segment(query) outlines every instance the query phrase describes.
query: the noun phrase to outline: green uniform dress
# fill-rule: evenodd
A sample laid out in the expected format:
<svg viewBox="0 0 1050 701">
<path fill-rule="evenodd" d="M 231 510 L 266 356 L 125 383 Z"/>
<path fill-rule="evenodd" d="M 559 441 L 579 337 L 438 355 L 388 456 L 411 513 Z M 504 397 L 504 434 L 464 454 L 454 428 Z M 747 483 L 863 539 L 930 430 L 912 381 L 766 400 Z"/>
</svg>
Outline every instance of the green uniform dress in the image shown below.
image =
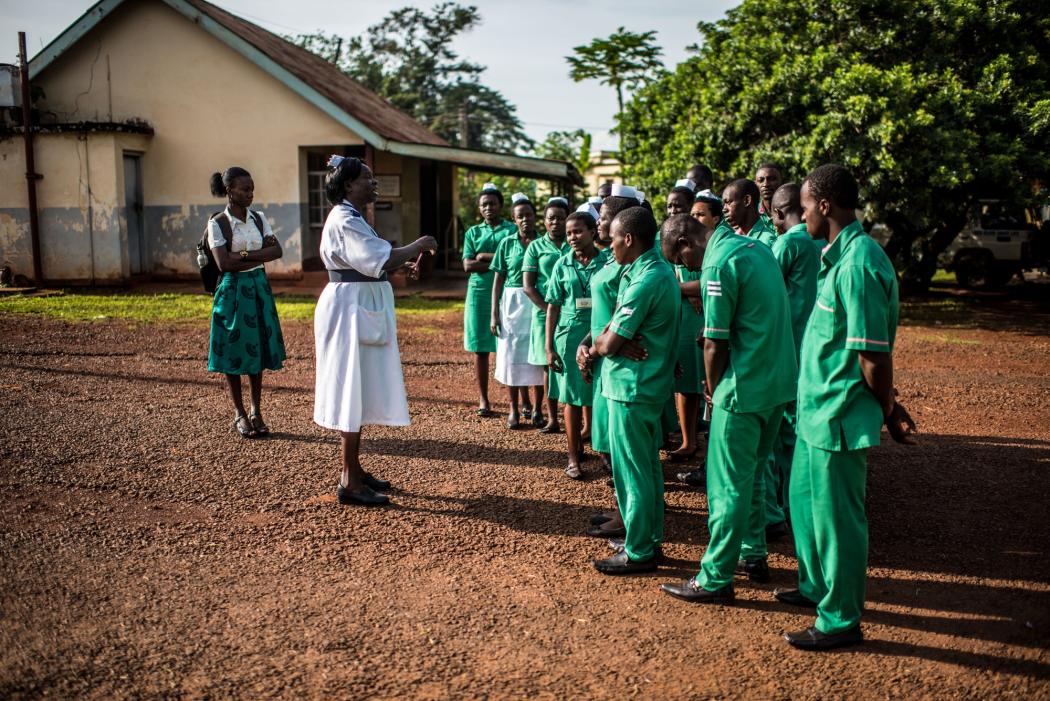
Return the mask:
<svg viewBox="0 0 1050 701">
<path fill-rule="evenodd" d="M 666 397 L 673 392 L 675 354 L 670 350 L 677 348 L 680 289 L 670 264 L 651 248 L 628 266 L 620 283 L 616 309 L 608 329 L 626 339 L 637 339 L 648 352 L 646 360 L 636 361 L 617 355 L 603 358 L 601 390 L 608 402 L 608 434 L 616 495 L 626 529 L 625 550 L 630 559 L 640 561 L 654 557 L 654 548 L 662 543 L 664 514 L 663 475 L 659 452 L 663 439 L 661 417 Z"/>
<path fill-rule="evenodd" d="M 473 272 L 469 274 L 464 311 L 464 349 L 469 352 L 480 353 L 496 352 L 496 340 L 490 329 L 492 287 L 495 273 L 491 269 L 485 272 Z M 505 236 L 516 234 L 516 227 L 511 221 L 503 220 L 498 226 L 492 227 L 483 222 L 469 228 L 465 234 L 463 253 L 463 259 L 473 259 L 479 254 L 494 254 L 499 243 Z"/>
<path fill-rule="evenodd" d="M 591 282 L 592 310 L 591 314 L 590 331 L 593 343 L 611 321 L 615 310 L 619 286 L 624 273 L 627 268 L 616 261 L 609 250 L 605 265 L 592 276 Z M 598 357 L 592 369 L 592 378 L 593 390 L 592 397 L 591 446 L 597 453 L 610 454 L 610 447 L 608 431 L 608 403 L 601 391 L 601 368 L 604 360 Z"/>
<path fill-rule="evenodd" d="M 703 317 L 691 299 L 680 296 L 679 337 L 677 360 L 683 370 L 682 376 L 675 379 L 675 392 L 683 394 L 700 394 L 704 376 L 703 353 L 697 339 L 703 329 Z M 686 283 L 701 280 L 701 271 L 691 272 L 683 265 L 674 265 L 674 272 L 679 283 Z"/>
<path fill-rule="evenodd" d="M 729 341 L 728 365 L 714 392 L 707 461 L 707 484 L 710 540 L 695 581 L 707 590 L 717 590 L 731 583 L 738 558 L 760 559 L 766 556 L 764 505 L 765 464 L 772 449 L 785 405 L 795 396 L 797 372 L 786 292 L 775 258 L 766 246 L 746 237 L 727 235 L 708 247 L 704 257 L 701 283 L 705 316 L 704 338 Z"/>
<path fill-rule="evenodd" d="M 537 274 L 535 286 L 540 296 L 545 298 L 547 281 L 556 262 L 569 248 L 564 239 L 560 245 L 553 241 L 546 233 L 530 243 L 526 251 L 522 268 L 523 272 L 532 272 Z M 545 338 L 546 308 L 535 307 L 533 311 L 528 363 L 536 365 L 546 366 Z"/>
<path fill-rule="evenodd" d="M 772 250 L 780 268 L 786 285 L 797 360 L 801 346 L 803 334 L 815 302 L 817 278 L 820 266 L 820 249 L 809 235 L 804 223 L 793 227 L 775 239 Z M 786 407 L 766 476 L 766 524 L 782 523 L 786 518 L 790 469 L 795 443 L 796 406 L 794 400 Z"/>
<path fill-rule="evenodd" d="M 562 372 L 550 371 L 549 396 L 562 403 L 577 406 L 591 406 L 593 401 L 593 386 L 584 380 L 575 359 L 577 348 L 591 330 L 591 313 L 592 309 L 591 278 L 607 264 L 610 253 L 607 249 L 598 251 L 597 255 L 584 267 L 576 257 L 574 251 L 570 250 L 558 259 L 547 282 L 546 302 L 561 307 L 553 340 L 554 349 L 562 361 Z"/>
<path fill-rule="evenodd" d="M 893 353 L 899 310 L 898 284 L 894 268 L 882 248 L 863 231 L 859 222 L 853 222 L 824 250 L 817 285 L 817 299 L 802 342 L 797 412 L 798 440 L 791 469 L 789 496 L 799 569 L 799 592 L 817 604 L 817 629 L 826 634 L 840 633 L 859 624 L 865 597 L 868 533 L 864 504 L 867 448 L 879 444 L 883 418 L 882 407 L 863 381 L 858 351 Z"/>
</svg>

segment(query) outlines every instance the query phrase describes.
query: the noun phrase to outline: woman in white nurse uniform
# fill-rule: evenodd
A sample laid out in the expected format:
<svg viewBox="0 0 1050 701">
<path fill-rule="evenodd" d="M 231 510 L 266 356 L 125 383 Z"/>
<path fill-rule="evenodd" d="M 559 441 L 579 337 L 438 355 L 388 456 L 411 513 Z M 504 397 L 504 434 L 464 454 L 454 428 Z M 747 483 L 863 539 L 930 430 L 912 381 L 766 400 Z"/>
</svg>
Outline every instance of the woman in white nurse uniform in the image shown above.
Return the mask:
<svg viewBox="0 0 1050 701">
<path fill-rule="evenodd" d="M 396 335 L 394 297 L 386 274 L 407 264 L 412 268 L 423 252 L 437 249 L 434 237 L 422 236 L 410 245 L 398 248 L 380 238 L 361 213 L 378 198 L 377 183 L 369 167 L 357 158 L 330 157 L 325 183 L 326 197 L 334 206 L 326 219 L 319 251 L 330 278 L 317 303 L 314 322 L 316 369 L 314 421 L 321 426 L 341 432 L 342 468 L 336 493 L 341 504 L 380 505 L 390 502 L 387 496 L 378 492 L 390 489 L 389 482 L 379 480 L 363 469 L 359 459 L 361 428 L 366 425 L 407 426 L 410 422 Z"/>
</svg>

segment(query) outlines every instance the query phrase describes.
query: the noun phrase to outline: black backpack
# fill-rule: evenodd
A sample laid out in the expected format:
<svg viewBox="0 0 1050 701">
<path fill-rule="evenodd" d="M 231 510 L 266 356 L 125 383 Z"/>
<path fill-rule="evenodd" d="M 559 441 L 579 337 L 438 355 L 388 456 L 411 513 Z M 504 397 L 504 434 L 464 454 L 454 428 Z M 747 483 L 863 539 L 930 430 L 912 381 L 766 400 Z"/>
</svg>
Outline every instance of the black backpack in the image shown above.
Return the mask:
<svg viewBox="0 0 1050 701">
<path fill-rule="evenodd" d="M 197 245 L 197 258 L 203 287 L 207 293 L 214 294 L 218 280 L 222 273 L 219 269 L 210 248 L 208 238 L 208 227 L 206 226 L 203 234 Z M 231 251 L 232 239 L 232 228 L 229 220 L 224 211 L 212 214 L 208 221 L 215 220 L 226 242 L 225 244 L 227 251 Z M 260 214 L 254 211 L 248 211 L 262 235 L 265 231 L 262 218 Z"/>
</svg>

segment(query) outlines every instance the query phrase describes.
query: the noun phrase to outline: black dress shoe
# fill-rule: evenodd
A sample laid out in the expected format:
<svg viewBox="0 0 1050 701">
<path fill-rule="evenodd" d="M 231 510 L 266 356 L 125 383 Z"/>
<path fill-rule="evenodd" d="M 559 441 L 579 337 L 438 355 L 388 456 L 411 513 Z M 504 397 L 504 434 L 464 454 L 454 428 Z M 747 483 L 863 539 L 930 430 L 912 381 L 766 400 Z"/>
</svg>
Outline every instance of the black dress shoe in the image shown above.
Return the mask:
<svg viewBox="0 0 1050 701">
<path fill-rule="evenodd" d="M 590 516 L 589 523 L 592 525 L 600 525 L 609 521 L 615 517 L 611 514 L 601 513 Z"/>
<path fill-rule="evenodd" d="M 391 483 L 388 481 L 378 479 L 369 473 L 365 472 L 362 480 L 364 484 L 373 490 L 378 491 L 386 491 L 391 489 Z"/>
<path fill-rule="evenodd" d="M 826 634 L 813 627 L 794 633 L 789 633 L 784 635 L 785 640 L 793 646 L 800 649 L 812 651 L 823 651 L 846 646 L 858 644 L 863 642 L 863 636 L 860 626 L 858 625 L 847 630 L 833 634 Z"/>
<path fill-rule="evenodd" d="M 800 590 L 796 589 L 774 589 L 774 597 L 781 602 L 789 605 L 816 609 L 817 603 L 809 599 L 801 594 Z"/>
<path fill-rule="evenodd" d="M 767 558 L 759 560 L 739 560 L 735 570 L 735 574 L 747 575 L 749 580 L 760 583 L 768 583 L 771 579 Z"/>
<path fill-rule="evenodd" d="M 340 504 L 347 505 L 380 506 L 389 504 L 389 497 L 385 495 L 376 493 L 367 485 L 356 491 L 351 491 L 341 486 L 337 486 L 337 497 Z"/>
<path fill-rule="evenodd" d="M 681 472 L 676 475 L 679 481 L 684 483 L 689 486 L 701 489 L 706 487 L 706 473 L 704 467 L 702 466 L 687 472 Z"/>
<path fill-rule="evenodd" d="M 624 526 L 614 529 L 610 529 L 604 528 L 604 524 L 596 526 L 592 526 L 586 530 L 586 535 L 593 537 L 604 538 L 622 538 L 626 536 L 626 531 Z"/>
<path fill-rule="evenodd" d="M 677 584 L 664 584 L 660 587 L 662 591 L 676 598 L 695 603 L 711 603 L 729 605 L 735 603 L 735 595 L 732 583 L 720 589 L 713 591 L 705 589 L 696 583 L 695 577 L 683 580 Z"/>
<path fill-rule="evenodd" d="M 614 575 L 640 573 L 655 571 L 658 566 L 655 556 L 643 561 L 635 561 L 630 559 L 626 552 L 621 551 L 604 560 L 593 560 L 592 564 L 600 573 Z"/>
<path fill-rule="evenodd" d="M 775 542 L 789 535 L 790 532 L 786 521 L 781 522 L 769 525 L 765 528 L 767 542 Z"/>
</svg>

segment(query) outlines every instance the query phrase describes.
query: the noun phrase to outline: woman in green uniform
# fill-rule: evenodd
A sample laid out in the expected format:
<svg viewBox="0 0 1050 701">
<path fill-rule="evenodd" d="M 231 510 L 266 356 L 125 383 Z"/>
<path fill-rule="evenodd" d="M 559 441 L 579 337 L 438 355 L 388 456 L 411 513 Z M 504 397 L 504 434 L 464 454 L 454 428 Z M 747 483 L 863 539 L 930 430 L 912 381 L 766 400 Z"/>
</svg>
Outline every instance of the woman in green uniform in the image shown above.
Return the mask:
<svg viewBox="0 0 1050 701">
<path fill-rule="evenodd" d="M 602 359 L 592 350 L 593 340 L 599 336 L 611 320 L 615 309 L 620 280 L 626 268 L 620 264 L 610 255 L 602 268 L 593 275 L 590 281 L 592 304 L 590 330 L 577 349 L 577 363 L 584 378 L 592 384 L 592 404 L 591 443 L 592 449 L 600 454 L 605 468 L 611 471 L 608 425 L 609 419 L 607 401 L 601 393 L 600 370 Z M 615 185 L 612 194 L 606 198 L 599 215 L 598 226 L 599 240 L 611 241 L 610 229 L 613 219 L 623 210 L 639 205 L 635 190 L 629 186 Z M 593 516 L 587 534 L 592 536 L 612 538 L 624 536 L 625 532 L 619 508 Z"/>
<path fill-rule="evenodd" d="M 479 195 L 477 205 L 484 221 L 469 228 L 465 234 L 463 253 L 464 269 L 469 275 L 464 312 L 464 350 L 475 354 L 475 373 L 479 394 L 479 406 L 476 413 L 482 417 L 493 417 L 488 395 L 489 367 L 489 354 L 496 351 L 496 339 L 490 331 L 493 273 L 489 268 L 499 242 L 516 231 L 515 224 L 502 218 L 504 200 L 503 195 L 493 183 L 485 183 Z"/>
<path fill-rule="evenodd" d="M 601 251 L 593 244 L 597 228 L 595 209 L 586 204 L 582 209 L 568 216 L 566 223 L 566 238 L 571 250 L 558 259 L 547 282 L 546 353 L 549 370 L 550 394 L 563 404 L 568 446 L 568 465 L 564 473 L 572 479 L 581 479 L 580 463 L 583 452 L 583 435 L 590 433 L 592 394 L 592 386 L 585 381 L 573 357 L 581 341 L 590 331 L 591 307 L 590 280 L 605 264 L 609 255 L 608 250 Z"/>
<path fill-rule="evenodd" d="M 522 404 L 527 404 L 528 388 L 532 386 L 537 410 L 541 406 L 542 398 L 543 368 L 528 361 L 531 330 L 532 303 L 525 293 L 522 284 L 522 266 L 527 248 L 536 238 L 535 224 L 536 214 L 534 204 L 522 193 L 516 193 L 512 198 L 512 214 L 517 230 L 516 234 L 507 237 L 500 242 L 490 266 L 495 273 L 492 294 L 491 331 L 497 338 L 495 379 L 508 387 L 511 408 L 508 418 L 508 429 L 520 428 L 519 396 Z"/>
<path fill-rule="evenodd" d="M 677 367 L 681 368 L 681 374 L 676 373 L 674 402 L 681 435 L 681 446 L 667 454 L 672 462 L 680 462 L 692 458 L 699 447 L 696 438 L 696 428 L 700 405 L 701 387 L 703 368 L 702 353 L 696 339 L 703 327 L 700 311 L 700 271 L 692 272 L 676 260 L 673 242 L 668 243 L 662 236 L 664 257 L 672 264 L 681 292 L 679 316 L 679 342 L 676 351 Z M 679 214 L 689 214 L 695 197 L 693 181 L 687 179 L 678 181 L 667 197 L 666 212 L 668 219 Z"/>
<path fill-rule="evenodd" d="M 551 272 L 557 260 L 569 250 L 565 238 L 565 225 L 569 210 L 568 200 L 561 197 L 553 197 L 548 200 L 544 215 L 545 234 L 528 245 L 523 264 L 523 290 L 535 306 L 533 310 L 528 363 L 544 367 L 544 389 L 547 396 L 548 422 L 540 429 L 540 433 L 556 433 L 559 429 L 557 400 L 549 393 L 550 373 L 547 366 L 546 347 L 546 311 L 545 288 Z M 537 403 L 532 416 L 533 425 L 538 426 L 543 423 L 542 409 Z"/>
</svg>

